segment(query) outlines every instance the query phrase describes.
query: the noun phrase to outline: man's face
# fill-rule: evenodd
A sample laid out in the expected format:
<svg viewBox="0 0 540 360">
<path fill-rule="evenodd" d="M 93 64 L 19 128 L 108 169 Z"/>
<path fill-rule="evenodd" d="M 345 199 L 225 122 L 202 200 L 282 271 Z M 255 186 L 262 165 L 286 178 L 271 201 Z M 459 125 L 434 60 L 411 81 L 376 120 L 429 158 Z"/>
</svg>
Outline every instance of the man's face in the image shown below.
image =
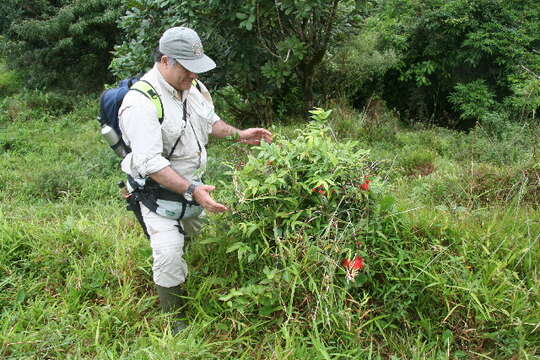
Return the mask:
<svg viewBox="0 0 540 360">
<path fill-rule="evenodd" d="M 180 91 L 189 90 L 192 84 L 192 81 L 197 78 L 197 74 L 189 71 L 176 61 L 171 61 L 171 59 L 163 55 L 161 62 L 161 72 L 166 81 L 177 90 Z"/>
</svg>

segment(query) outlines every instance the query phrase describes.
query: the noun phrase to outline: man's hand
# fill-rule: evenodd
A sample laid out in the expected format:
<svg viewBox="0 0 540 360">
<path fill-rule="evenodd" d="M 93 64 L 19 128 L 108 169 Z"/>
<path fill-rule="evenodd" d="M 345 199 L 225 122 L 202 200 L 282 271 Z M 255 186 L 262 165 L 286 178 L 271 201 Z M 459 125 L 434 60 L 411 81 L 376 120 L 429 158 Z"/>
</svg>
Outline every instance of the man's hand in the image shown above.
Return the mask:
<svg viewBox="0 0 540 360">
<path fill-rule="evenodd" d="M 245 143 L 252 145 L 259 145 L 261 140 L 261 139 L 268 143 L 272 143 L 272 136 L 271 132 L 265 129 L 261 128 L 250 128 L 243 130 L 239 131 L 239 141 Z"/>
<path fill-rule="evenodd" d="M 209 193 L 215 189 L 215 187 L 211 185 L 201 185 L 197 186 L 193 192 L 193 196 L 194 200 L 202 206 L 206 210 L 213 213 L 221 213 L 229 210 L 227 207 L 217 202 L 212 199 Z"/>
</svg>

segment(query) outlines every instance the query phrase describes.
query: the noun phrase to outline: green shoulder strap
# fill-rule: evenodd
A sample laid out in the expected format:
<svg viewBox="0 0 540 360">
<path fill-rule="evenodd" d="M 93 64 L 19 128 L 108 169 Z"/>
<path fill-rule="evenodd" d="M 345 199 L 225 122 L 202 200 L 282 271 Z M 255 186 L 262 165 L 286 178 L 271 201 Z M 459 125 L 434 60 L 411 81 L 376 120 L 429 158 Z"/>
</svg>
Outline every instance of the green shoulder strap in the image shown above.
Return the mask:
<svg viewBox="0 0 540 360">
<path fill-rule="evenodd" d="M 160 125 L 164 119 L 164 114 L 163 105 L 160 97 L 157 93 L 154 88 L 150 83 L 145 80 L 139 80 L 131 86 L 130 90 L 134 90 L 140 92 L 152 101 L 155 105 L 158 118 Z"/>
<path fill-rule="evenodd" d="M 199 83 L 195 78 L 192 82 L 192 85 L 196 87 L 200 92 L 201 90 L 201 85 Z"/>
</svg>

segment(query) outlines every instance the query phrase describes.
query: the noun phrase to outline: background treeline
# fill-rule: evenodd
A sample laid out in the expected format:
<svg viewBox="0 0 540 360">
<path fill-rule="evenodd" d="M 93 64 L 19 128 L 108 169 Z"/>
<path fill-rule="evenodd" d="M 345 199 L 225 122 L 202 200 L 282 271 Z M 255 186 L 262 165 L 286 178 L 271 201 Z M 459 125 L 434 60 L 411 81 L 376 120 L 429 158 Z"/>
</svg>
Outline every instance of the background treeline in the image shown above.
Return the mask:
<svg viewBox="0 0 540 360">
<path fill-rule="evenodd" d="M 197 29 L 202 36 L 205 49 L 218 63 L 219 69 L 203 77 L 211 86 L 220 90 L 225 107 L 241 121 L 269 122 L 333 99 L 344 99 L 358 107 L 366 106 L 373 98 L 381 99 L 410 122 L 427 121 L 448 127 L 469 128 L 479 123 L 495 132 L 507 122 L 536 118 L 540 100 L 540 2 L 533 0 L 508 1 L 488 0 L 382 0 L 249 1 L 234 1 L 98 0 L 6 0 L 0 10 L 0 27 L 3 52 L 9 67 L 18 70 L 31 88 L 60 88 L 81 91 L 100 90 L 104 83 L 145 71 L 152 63 L 151 54 L 163 29 L 183 23 Z"/>
</svg>

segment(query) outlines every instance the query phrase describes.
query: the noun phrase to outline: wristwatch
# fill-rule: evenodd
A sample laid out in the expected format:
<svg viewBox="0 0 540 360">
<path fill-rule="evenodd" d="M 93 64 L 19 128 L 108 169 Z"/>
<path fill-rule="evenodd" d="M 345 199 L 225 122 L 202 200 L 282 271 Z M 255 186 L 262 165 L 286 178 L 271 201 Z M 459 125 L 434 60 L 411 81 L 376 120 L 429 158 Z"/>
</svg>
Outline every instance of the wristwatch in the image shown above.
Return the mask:
<svg viewBox="0 0 540 360">
<path fill-rule="evenodd" d="M 193 193 L 195 189 L 197 186 L 192 183 L 188 186 L 188 187 L 183 196 L 188 201 L 193 201 Z"/>
</svg>

